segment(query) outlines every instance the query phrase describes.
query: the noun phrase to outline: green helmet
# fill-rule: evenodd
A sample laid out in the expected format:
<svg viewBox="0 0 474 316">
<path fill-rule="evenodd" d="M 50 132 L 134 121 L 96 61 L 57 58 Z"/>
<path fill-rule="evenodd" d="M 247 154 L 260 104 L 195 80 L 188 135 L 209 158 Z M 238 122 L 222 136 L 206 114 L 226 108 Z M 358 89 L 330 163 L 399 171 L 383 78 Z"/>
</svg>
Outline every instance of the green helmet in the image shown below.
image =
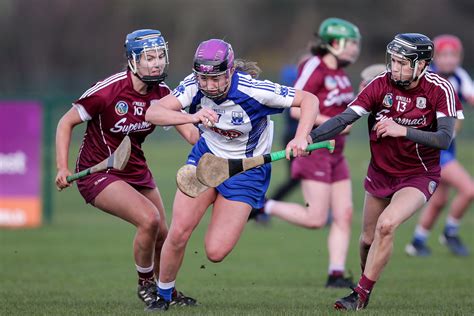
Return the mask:
<svg viewBox="0 0 474 316">
<path fill-rule="evenodd" d="M 322 41 L 322 47 L 326 48 L 330 52 L 335 56 L 339 56 L 343 51 L 345 47 L 347 40 L 353 40 L 360 41 L 361 37 L 358 27 L 351 23 L 345 20 L 338 18 L 328 18 L 322 22 L 316 35 L 319 36 Z M 332 46 L 332 42 L 336 39 L 339 43 L 339 47 L 340 48 L 336 49 Z"/>
<path fill-rule="evenodd" d="M 328 43 L 335 39 L 349 39 L 360 40 L 361 36 L 358 27 L 350 22 L 342 19 L 336 18 L 328 18 L 322 22 L 319 28 L 317 35 L 324 41 Z"/>
</svg>

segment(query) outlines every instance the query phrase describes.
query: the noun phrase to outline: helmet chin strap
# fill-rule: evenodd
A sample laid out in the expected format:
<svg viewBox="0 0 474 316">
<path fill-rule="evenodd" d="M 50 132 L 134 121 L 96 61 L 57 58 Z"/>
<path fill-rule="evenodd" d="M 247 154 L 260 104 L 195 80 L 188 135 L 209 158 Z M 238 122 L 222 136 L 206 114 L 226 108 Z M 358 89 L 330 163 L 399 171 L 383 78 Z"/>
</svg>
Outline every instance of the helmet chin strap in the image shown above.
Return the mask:
<svg viewBox="0 0 474 316">
<path fill-rule="evenodd" d="M 139 75 L 137 70 L 138 70 L 136 61 L 134 58 L 133 62 L 133 66 L 130 60 L 128 60 L 128 65 L 134 75 L 143 82 L 149 86 L 153 86 L 158 84 L 162 82 L 166 79 L 167 75 L 166 73 L 162 73 L 161 75 L 157 76 L 141 76 Z"/>
</svg>

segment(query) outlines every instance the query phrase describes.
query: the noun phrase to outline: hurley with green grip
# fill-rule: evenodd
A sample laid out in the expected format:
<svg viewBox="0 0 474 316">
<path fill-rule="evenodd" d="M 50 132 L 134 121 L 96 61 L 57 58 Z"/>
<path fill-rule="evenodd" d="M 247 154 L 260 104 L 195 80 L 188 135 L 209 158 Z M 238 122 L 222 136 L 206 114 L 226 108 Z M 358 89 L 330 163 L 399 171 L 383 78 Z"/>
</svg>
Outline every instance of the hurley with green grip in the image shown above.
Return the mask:
<svg viewBox="0 0 474 316">
<path fill-rule="evenodd" d="M 249 158 L 237 159 L 227 159 L 219 157 L 209 153 L 204 154 L 199 161 L 199 162 L 196 172 L 197 179 L 203 184 L 210 187 L 216 187 L 232 176 L 241 172 L 272 162 L 286 158 L 286 151 L 284 150 Z M 335 145 L 335 140 L 331 140 L 310 144 L 305 150 L 309 152 L 318 149 L 326 148 L 333 153 Z"/>
<path fill-rule="evenodd" d="M 67 182 L 70 183 L 74 181 L 94 173 L 112 168 L 119 170 L 123 170 L 128 162 L 130 156 L 131 150 L 131 142 L 129 136 L 125 136 L 124 138 L 115 151 L 110 156 L 94 166 L 71 175 L 66 178 Z"/>
</svg>

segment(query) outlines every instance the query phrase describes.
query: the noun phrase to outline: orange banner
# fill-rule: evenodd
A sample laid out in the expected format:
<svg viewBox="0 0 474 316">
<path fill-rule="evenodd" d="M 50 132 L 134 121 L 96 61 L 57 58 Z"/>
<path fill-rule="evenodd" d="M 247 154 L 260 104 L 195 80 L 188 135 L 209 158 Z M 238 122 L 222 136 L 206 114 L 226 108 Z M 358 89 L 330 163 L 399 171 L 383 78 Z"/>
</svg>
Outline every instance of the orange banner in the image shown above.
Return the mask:
<svg viewBox="0 0 474 316">
<path fill-rule="evenodd" d="M 21 227 L 38 227 L 41 223 L 41 199 L 37 197 L 0 197 L 0 227 L 20 228 Z"/>
</svg>

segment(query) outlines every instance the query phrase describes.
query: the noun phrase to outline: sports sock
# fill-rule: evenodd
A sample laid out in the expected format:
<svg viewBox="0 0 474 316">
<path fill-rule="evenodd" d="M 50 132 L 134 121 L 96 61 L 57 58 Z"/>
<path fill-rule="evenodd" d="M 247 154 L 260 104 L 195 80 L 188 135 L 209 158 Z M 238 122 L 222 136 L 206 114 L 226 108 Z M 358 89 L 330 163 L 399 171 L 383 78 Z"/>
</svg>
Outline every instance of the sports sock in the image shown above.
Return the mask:
<svg viewBox="0 0 474 316">
<path fill-rule="evenodd" d="M 364 275 L 366 274 L 362 274 L 362 275 L 357 286 L 355 290 L 361 297 L 364 301 L 367 300 L 376 282 L 369 279 Z"/>
<path fill-rule="evenodd" d="M 171 301 L 172 299 L 172 295 L 175 285 L 175 280 L 170 282 L 164 283 L 160 281 L 158 283 L 158 294 L 163 297 L 166 301 Z"/>
<path fill-rule="evenodd" d="M 273 200 L 267 200 L 264 206 L 264 213 L 268 215 L 272 214 L 271 213 L 271 209 L 275 203 L 275 201 Z"/>
<path fill-rule="evenodd" d="M 328 273 L 330 276 L 337 277 L 343 277 L 345 268 L 344 265 L 336 264 L 330 264 L 329 266 Z"/>
<path fill-rule="evenodd" d="M 417 225 L 415 230 L 413 238 L 412 243 L 415 244 L 421 245 L 425 243 L 429 235 L 430 231 L 422 227 L 421 225 Z"/>
<path fill-rule="evenodd" d="M 146 267 L 146 268 L 136 265 L 137 272 L 138 274 L 138 283 L 139 285 L 143 285 L 146 283 L 155 283 L 154 274 L 154 270 L 153 272 L 154 267 L 153 263 L 150 267 Z"/>
<path fill-rule="evenodd" d="M 460 223 L 460 221 L 451 216 L 448 216 L 446 220 L 446 223 L 444 229 L 444 234 L 451 237 L 453 236 L 457 236 L 459 231 Z"/>
</svg>

